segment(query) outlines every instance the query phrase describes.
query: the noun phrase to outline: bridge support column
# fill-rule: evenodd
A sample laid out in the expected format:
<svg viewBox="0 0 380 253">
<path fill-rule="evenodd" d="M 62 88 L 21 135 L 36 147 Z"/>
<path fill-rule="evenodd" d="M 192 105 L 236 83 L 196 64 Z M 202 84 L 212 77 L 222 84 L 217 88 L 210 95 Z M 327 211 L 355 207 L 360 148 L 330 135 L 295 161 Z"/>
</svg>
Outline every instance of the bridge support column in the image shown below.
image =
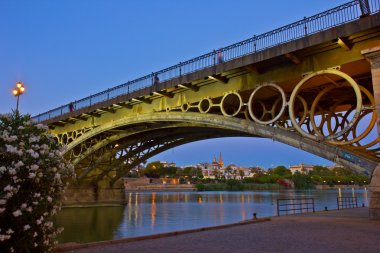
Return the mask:
<svg viewBox="0 0 380 253">
<path fill-rule="evenodd" d="M 369 61 L 371 65 L 372 81 L 373 85 L 374 97 L 376 105 L 377 124 L 378 130 L 378 134 L 380 137 L 380 46 L 370 48 L 362 51 L 362 53 Z M 380 162 L 373 172 L 371 181 L 370 185 L 371 197 L 369 207 L 369 213 L 370 219 L 376 220 L 380 220 Z"/>
</svg>

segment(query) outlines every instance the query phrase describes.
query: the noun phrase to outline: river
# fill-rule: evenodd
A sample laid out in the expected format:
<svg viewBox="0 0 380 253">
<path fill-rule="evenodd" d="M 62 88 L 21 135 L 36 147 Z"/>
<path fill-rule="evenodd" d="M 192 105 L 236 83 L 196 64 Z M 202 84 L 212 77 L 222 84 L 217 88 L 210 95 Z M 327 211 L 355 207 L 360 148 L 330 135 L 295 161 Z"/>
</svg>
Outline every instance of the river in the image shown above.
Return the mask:
<svg viewBox="0 0 380 253">
<path fill-rule="evenodd" d="M 176 231 L 233 223 L 253 218 L 253 213 L 257 213 L 258 218 L 277 215 L 277 199 L 286 198 L 314 198 L 316 211 L 322 211 L 326 207 L 330 210 L 337 209 L 337 197 L 357 197 L 358 205 L 368 205 L 368 189 L 347 189 L 311 190 L 287 190 L 228 192 L 161 192 L 127 193 L 128 204 L 123 206 L 89 207 L 71 207 L 63 208 L 54 221 L 57 225 L 66 228 L 58 238 L 59 243 L 72 242 L 87 242 L 116 239 Z"/>
</svg>

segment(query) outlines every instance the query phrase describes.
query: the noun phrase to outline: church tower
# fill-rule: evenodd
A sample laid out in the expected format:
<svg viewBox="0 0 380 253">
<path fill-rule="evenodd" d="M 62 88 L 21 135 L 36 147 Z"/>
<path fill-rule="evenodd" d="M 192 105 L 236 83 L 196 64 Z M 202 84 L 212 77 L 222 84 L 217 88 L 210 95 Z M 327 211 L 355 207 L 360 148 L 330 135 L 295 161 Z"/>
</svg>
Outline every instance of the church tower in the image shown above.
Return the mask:
<svg viewBox="0 0 380 253">
<path fill-rule="evenodd" d="M 222 159 L 222 155 L 221 152 L 220 152 L 218 164 L 219 164 L 221 168 L 222 168 L 224 164 Z"/>
</svg>

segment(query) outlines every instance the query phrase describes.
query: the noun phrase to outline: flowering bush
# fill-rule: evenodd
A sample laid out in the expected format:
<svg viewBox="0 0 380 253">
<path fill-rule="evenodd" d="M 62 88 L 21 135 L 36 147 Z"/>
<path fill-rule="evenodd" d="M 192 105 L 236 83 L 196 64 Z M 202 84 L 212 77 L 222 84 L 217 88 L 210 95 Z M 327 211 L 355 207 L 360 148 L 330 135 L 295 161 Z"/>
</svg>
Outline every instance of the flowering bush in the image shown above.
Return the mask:
<svg viewBox="0 0 380 253">
<path fill-rule="evenodd" d="M 50 252 L 55 244 L 55 237 L 61 231 L 53 226 L 52 217 L 61 209 L 61 198 L 68 180 L 73 174 L 73 166 L 62 157 L 62 148 L 54 139 L 52 134 L 48 133 L 48 128 L 41 124 L 36 124 L 31 120 L 29 115 L 21 116 L 16 112 L 8 115 L 0 115 L 0 252 Z"/>
</svg>

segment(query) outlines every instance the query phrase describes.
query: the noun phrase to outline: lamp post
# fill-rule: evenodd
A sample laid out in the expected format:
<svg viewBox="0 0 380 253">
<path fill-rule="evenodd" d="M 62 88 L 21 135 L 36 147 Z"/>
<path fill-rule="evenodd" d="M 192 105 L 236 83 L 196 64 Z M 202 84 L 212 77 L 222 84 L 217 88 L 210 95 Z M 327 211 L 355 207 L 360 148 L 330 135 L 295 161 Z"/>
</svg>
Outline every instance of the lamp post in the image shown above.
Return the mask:
<svg viewBox="0 0 380 253">
<path fill-rule="evenodd" d="M 20 80 L 16 85 L 16 86 L 13 90 L 13 95 L 17 97 L 17 99 L 16 112 L 18 113 L 19 100 L 19 96 L 25 92 L 25 87 L 21 82 Z"/>
</svg>

